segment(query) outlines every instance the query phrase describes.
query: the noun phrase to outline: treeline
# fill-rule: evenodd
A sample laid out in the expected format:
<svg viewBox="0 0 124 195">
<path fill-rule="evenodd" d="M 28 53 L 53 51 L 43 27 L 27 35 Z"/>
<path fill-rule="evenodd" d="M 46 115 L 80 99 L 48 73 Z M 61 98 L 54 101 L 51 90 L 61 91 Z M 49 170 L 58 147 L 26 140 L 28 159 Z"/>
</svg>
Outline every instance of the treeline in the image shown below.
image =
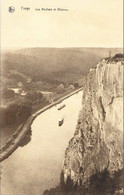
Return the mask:
<svg viewBox="0 0 124 195">
<path fill-rule="evenodd" d="M 113 177 L 111 177 L 109 171 L 106 170 L 100 173 L 101 172 L 99 172 L 91 177 L 90 179 L 89 177 L 89 186 L 87 187 L 80 185 L 74 184 L 70 177 L 67 178 L 67 181 L 65 185 L 63 178 L 63 173 L 61 173 L 60 180 L 60 184 L 58 187 L 47 190 L 44 191 L 43 195 L 107 195 L 120 194 L 124 193 L 122 192 L 123 186 L 123 171 L 121 170 L 117 171 L 119 172 L 114 172 Z M 119 192 L 120 190 L 121 192 L 121 193 Z"/>
<path fill-rule="evenodd" d="M 26 95 L 23 97 L 22 98 L 19 94 L 15 94 L 15 92 L 14 91 L 10 89 L 5 88 L 3 89 L 2 90 L 2 98 L 1 98 L 3 102 L 1 104 L 1 117 L 2 115 L 0 122 L 0 126 L 11 125 L 9 124 L 19 123 L 19 124 L 26 120 L 31 114 L 32 112 L 33 106 L 40 103 L 41 104 L 47 103 L 47 101 L 46 99 L 41 92 L 32 91 L 28 91 Z"/>
<path fill-rule="evenodd" d="M 4 53 L 3 56 L 3 63 L 2 61 L 3 67 L 3 73 L 6 78 L 7 79 L 11 80 L 18 82 L 18 81 L 25 82 L 26 77 L 30 77 L 32 81 L 36 83 L 41 81 L 46 84 L 50 87 L 59 85 L 61 83 L 68 84 L 77 82 L 79 78 L 80 78 L 87 73 L 90 67 L 96 64 L 100 59 L 100 57 L 91 53 L 89 54 L 86 52 L 71 49 L 67 50 L 63 49 L 55 49 L 53 48 L 49 49 L 38 48 L 34 49 L 28 49 L 24 52 L 21 50 L 13 52 Z"/>
<path fill-rule="evenodd" d="M 1 89 L 1 94 L 3 99 L 10 98 L 14 98 L 15 96 L 15 92 L 13 90 L 5 88 Z"/>
<path fill-rule="evenodd" d="M 2 106 L 1 109 L 1 117 L 2 115 L 1 119 L 0 124 L 2 126 L 8 125 L 14 123 L 20 123 L 24 121 L 31 115 L 32 111 L 32 106 L 31 102 L 27 99 L 22 99 L 20 98 L 10 103 L 5 106 Z"/>
</svg>

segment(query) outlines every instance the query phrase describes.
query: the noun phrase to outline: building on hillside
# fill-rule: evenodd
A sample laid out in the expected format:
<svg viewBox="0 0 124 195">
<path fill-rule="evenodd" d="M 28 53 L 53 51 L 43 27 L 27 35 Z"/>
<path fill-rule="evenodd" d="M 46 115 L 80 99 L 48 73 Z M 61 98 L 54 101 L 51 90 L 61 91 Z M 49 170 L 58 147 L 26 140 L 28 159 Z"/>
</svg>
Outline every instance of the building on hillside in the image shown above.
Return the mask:
<svg viewBox="0 0 124 195">
<path fill-rule="evenodd" d="M 24 97 L 24 96 L 28 95 L 26 94 L 28 93 L 23 90 L 20 95 Z"/>
<path fill-rule="evenodd" d="M 21 88 L 8 88 L 14 91 L 16 95 L 17 94 L 21 94 L 22 90 Z"/>
</svg>

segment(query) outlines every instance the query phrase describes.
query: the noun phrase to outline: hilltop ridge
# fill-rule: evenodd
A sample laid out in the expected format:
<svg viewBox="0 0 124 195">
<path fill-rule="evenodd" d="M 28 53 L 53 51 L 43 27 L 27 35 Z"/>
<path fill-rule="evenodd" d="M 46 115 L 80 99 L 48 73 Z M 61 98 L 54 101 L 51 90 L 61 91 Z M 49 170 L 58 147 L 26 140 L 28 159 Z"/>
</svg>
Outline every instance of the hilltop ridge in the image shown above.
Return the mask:
<svg viewBox="0 0 124 195">
<path fill-rule="evenodd" d="M 18 79 L 14 77 L 15 78 L 11 77 L 10 71 L 12 70 L 16 71 L 20 74 L 23 74 L 23 77 L 30 77 L 34 83 L 43 82 L 39 84 L 43 86 L 47 84 L 49 88 L 55 87 L 57 85 L 61 83 L 66 84 L 74 84 L 74 83 L 79 81 L 82 77 L 86 75 L 91 67 L 95 66 L 98 61 L 103 58 L 107 56 L 109 56 L 109 51 L 111 51 L 112 55 L 116 55 L 114 54 L 122 52 L 122 48 L 66 48 L 26 48 L 22 49 L 12 50 L 3 51 L 2 54 L 2 74 L 4 77 L 5 82 L 6 80 L 7 85 L 9 85 L 13 82 L 15 87 L 17 84 Z"/>
</svg>

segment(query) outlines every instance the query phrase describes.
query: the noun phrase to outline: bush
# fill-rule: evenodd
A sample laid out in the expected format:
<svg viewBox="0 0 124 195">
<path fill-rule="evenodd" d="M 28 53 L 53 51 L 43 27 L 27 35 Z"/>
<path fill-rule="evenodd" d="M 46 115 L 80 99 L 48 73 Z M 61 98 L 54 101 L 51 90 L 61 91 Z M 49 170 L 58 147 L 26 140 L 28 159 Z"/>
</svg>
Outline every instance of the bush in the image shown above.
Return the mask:
<svg viewBox="0 0 124 195">
<path fill-rule="evenodd" d="M 9 104 L 4 108 L 1 108 L 2 122 L 1 126 L 2 125 L 3 126 L 19 122 L 20 123 L 27 119 L 31 114 L 32 112 L 32 106 L 30 101 L 28 100 L 23 99 L 19 98 L 18 100 L 14 101 Z"/>
<path fill-rule="evenodd" d="M 11 98 L 15 96 L 15 92 L 14 91 L 10 89 L 4 88 L 2 91 L 2 97 L 5 98 Z"/>
<path fill-rule="evenodd" d="M 43 94 L 40 92 L 33 91 L 29 91 L 26 96 L 26 98 L 32 101 L 32 102 L 38 100 L 42 100 L 43 98 Z"/>
<path fill-rule="evenodd" d="M 120 54 L 117 54 L 113 57 L 116 58 L 124 58 L 124 54 L 118 53 Z"/>
</svg>

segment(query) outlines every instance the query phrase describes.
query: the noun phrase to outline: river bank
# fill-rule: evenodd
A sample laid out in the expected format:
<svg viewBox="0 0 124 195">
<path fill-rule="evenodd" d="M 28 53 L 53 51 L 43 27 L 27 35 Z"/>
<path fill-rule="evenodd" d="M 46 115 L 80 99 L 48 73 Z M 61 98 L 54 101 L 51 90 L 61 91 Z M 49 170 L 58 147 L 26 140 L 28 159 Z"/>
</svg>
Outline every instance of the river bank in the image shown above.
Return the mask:
<svg viewBox="0 0 124 195">
<path fill-rule="evenodd" d="M 0 157 L 0 161 L 2 161 L 10 156 L 18 147 L 20 143 L 24 138 L 28 131 L 35 118 L 42 113 L 54 106 L 58 104 L 62 101 L 77 93 L 82 90 L 83 90 L 83 87 L 80 88 L 70 93 L 54 102 L 50 104 L 39 110 L 31 115 L 25 123 L 24 125 L 20 125 L 20 126 L 14 133 L 7 143 L 6 143 L 3 148 L 2 146 Z"/>
</svg>

